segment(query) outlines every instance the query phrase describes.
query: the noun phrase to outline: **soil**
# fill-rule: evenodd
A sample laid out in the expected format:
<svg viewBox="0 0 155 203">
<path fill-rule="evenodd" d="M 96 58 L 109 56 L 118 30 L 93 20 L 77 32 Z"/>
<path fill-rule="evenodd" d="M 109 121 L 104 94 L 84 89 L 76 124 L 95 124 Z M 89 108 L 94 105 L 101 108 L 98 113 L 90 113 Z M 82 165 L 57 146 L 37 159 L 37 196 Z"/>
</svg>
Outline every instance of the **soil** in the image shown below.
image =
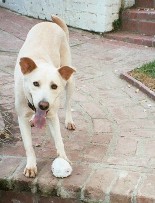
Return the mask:
<svg viewBox="0 0 155 203">
<path fill-rule="evenodd" d="M 141 82 L 150 89 L 155 92 L 155 78 L 153 78 L 143 73 L 137 72 L 134 70 L 129 72 L 128 73 L 128 74 L 137 80 Z"/>
</svg>

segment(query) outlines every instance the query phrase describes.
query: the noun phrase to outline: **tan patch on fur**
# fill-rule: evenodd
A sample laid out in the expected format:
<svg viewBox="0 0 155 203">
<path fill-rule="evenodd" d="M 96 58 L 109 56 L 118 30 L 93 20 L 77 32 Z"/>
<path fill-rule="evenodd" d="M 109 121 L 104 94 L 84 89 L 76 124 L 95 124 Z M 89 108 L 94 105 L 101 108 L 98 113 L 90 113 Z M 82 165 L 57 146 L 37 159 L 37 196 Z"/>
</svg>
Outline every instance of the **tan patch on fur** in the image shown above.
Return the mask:
<svg viewBox="0 0 155 203">
<path fill-rule="evenodd" d="M 24 58 L 21 58 L 19 63 L 21 67 L 21 70 L 23 74 L 27 74 L 31 72 L 37 67 L 34 61 L 31 59 L 27 57 L 22 57 Z"/>
<path fill-rule="evenodd" d="M 76 71 L 72 68 L 68 66 L 64 66 L 60 68 L 58 69 L 60 70 L 58 70 L 60 74 L 63 79 L 68 80 L 72 74 L 72 73 Z"/>
</svg>

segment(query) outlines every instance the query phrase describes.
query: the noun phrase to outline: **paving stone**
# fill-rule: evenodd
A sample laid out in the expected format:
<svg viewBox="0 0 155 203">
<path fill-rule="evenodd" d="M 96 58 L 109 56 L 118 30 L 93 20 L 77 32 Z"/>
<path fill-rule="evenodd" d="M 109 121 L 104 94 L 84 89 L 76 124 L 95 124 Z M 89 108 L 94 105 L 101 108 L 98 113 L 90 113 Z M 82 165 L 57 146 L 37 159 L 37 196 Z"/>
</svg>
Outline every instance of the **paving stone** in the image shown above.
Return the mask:
<svg viewBox="0 0 155 203">
<path fill-rule="evenodd" d="M 115 184 L 114 184 L 112 189 L 110 193 L 110 199 L 111 203 L 128 203 L 132 202 L 133 194 L 135 190 L 136 185 L 137 185 L 140 178 L 140 174 L 132 172 L 121 172 L 119 175 L 119 177 Z"/>
<path fill-rule="evenodd" d="M 91 162 L 101 162 L 104 156 L 105 158 L 107 151 L 107 147 L 108 146 L 104 145 L 90 144 L 90 146 L 89 144 L 83 152 L 84 153 L 83 156 L 82 160 L 84 161 Z"/>
<path fill-rule="evenodd" d="M 4 130 L 5 126 L 3 118 L 0 112 L 0 132 L 2 132 Z"/>
<path fill-rule="evenodd" d="M 68 194 L 68 195 L 73 197 L 76 198 L 77 198 L 80 193 L 80 191 L 81 191 L 84 184 L 89 177 L 91 173 L 92 169 L 88 166 L 90 165 L 83 165 L 79 164 L 76 166 L 73 165 L 73 172 L 71 176 L 65 179 L 63 179 L 63 181 L 61 185 Z"/>
<path fill-rule="evenodd" d="M 119 138 L 117 142 L 117 144 L 114 152 L 115 154 L 119 154 L 131 156 L 134 156 L 136 152 L 137 146 L 137 141 L 136 139 L 124 138 Z"/>
<path fill-rule="evenodd" d="M 139 187 L 137 195 L 137 203 L 153 203 L 155 200 L 155 192 L 154 194 L 155 188 L 154 182 L 155 180 L 155 176 L 153 175 L 148 175 L 143 181 Z"/>
<path fill-rule="evenodd" d="M 111 122 L 105 119 L 93 119 L 94 127 L 94 132 L 97 133 L 101 133 L 106 132 L 104 133 L 110 132 L 108 133 L 112 132 L 112 129 Z"/>
<path fill-rule="evenodd" d="M 85 187 L 85 198 L 89 200 L 90 199 L 95 201 L 104 200 L 106 196 L 106 193 L 114 180 L 116 179 L 118 175 L 116 171 L 111 169 L 104 169 L 103 167 L 103 169 L 95 171 L 95 172 L 91 177 L 89 181 L 87 183 Z"/>
<path fill-rule="evenodd" d="M 10 191 L 1 191 L 0 198 L 1 196 L 1 202 L 3 203 L 3 202 L 7 203 L 12 202 L 25 202 L 32 203 L 34 202 L 33 197 L 34 196 L 29 193 L 21 193 Z"/>
<path fill-rule="evenodd" d="M 92 138 L 91 142 L 94 143 L 102 145 L 103 144 L 104 145 L 109 144 L 112 138 L 112 133 L 96 133 L 98 134 L 94 134 Z"/>
<path fill-rule="evenodd" d="M 146 142 L 144 145 L 144 153 L 145 155 L 150 157 L 154 157 L 154 152 L 155 144 L 155 140 L 153 140 Z"/>
<path fill-rule="evenodd" d="M 38 189 L 42 194 L 47 195 L 51 195 L 55 196 L 57 193 L 57 188 L 58 180 L 60 180 L 56 178 L 52 175 L 51 168 L 52 160 L 48 161 L 41 162 L 41 167 L 39 167 L 40 170 L 38 172 L 37 181 Z"/>
<path fill-rule="evenodd" d="M 0 30 L 0 37 L 1 51 L 6 51 L 11 52 L 9 51 L 15 52 L 19 51 L 19 50 L 21 47 L 23 43 L 24 42 L 20 40 L 9 33 L 8 33 L 4 31 Z M 5 37 L 5 42 L 4 40 Z"/>
<path fill-rule="evenodd" d="M 0 178 L 1 180 L 6 178 L 12 175 L 19 165 L 21 161 L 21 159 L 19 158 L 5 158 L 7 157 L 3 158 L 0 160 Z"/>
</svg>

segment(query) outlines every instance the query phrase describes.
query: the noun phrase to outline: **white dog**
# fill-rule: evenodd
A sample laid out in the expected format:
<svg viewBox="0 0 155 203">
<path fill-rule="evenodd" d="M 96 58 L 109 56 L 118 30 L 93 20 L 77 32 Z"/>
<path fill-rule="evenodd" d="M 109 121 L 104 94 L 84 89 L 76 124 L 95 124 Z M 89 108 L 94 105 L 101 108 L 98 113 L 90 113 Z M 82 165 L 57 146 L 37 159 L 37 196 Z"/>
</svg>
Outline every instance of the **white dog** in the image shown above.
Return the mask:
<svg viewBox="0 0 155 203">
<path fill-rule="evenodd" d="M 34 150 L 32 145 L 31 130 L 32 125 L 40 128 L 44 127 L 46 120 L 48 124 L 55 142 L 58 156 L 68 161 L 68 159 L 65 152 L 60 130 L 60 126 L 57 111 L 59 107 L 59 96 L 63 89 L 66 88 L 66 115 L 65 124 L 67 129 L 73 130 L 76 128 L 72 118 L 71 111 L 70 101 L 74 86 L 73 73 L 75 72 L 75 68 L 71 67 L 71 57 L 69 43 L 68 44 L 69 37 L 68 28 L 64 21 L 56 16 L 52 16 L 53 23 L 51 22 L 43 22 L 36 25 L 30 30 L 24 43 L 19 53 L 15 69 L 15 105 L 18 116 L 18 120 L 20 129 L 26 152 L 27 162 L 24 172 L 25 177 L 35 177 L 37 173 L 36 158 Z"/>
</svg>

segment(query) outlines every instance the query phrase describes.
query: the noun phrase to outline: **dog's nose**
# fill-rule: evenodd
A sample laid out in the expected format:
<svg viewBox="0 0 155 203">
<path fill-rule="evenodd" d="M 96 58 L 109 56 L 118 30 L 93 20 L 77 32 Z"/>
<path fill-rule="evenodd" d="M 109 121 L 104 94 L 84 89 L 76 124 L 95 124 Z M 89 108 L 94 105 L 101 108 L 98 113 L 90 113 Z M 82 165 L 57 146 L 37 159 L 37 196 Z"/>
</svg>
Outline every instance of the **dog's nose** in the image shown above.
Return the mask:
<svg viewBox="0 0 155 203">
<path fill-rule="evenodd" d="M 42 110 L 47 110 L 49 107 L 49 103 L 45 101 L 40 101 L 39 104 L 39 108 Z"/>
</svg>

